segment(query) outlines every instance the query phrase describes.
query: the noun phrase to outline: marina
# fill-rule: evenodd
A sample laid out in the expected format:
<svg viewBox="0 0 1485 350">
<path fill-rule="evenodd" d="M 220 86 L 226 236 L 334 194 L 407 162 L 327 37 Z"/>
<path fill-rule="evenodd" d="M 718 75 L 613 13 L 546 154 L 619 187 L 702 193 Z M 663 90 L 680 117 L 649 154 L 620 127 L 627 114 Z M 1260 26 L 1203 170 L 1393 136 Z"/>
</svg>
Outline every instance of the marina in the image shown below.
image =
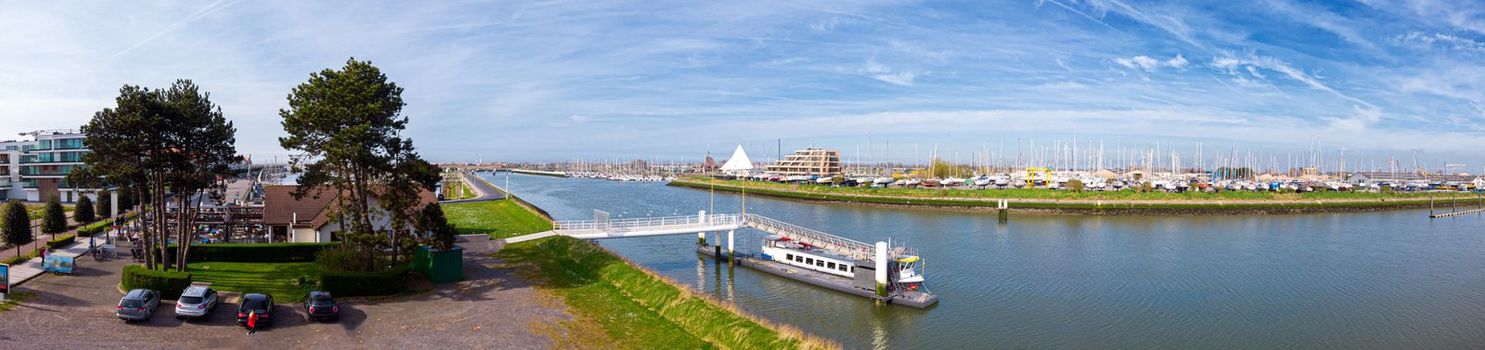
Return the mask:
<svg viewBox="0 0 1485 350">
<path fill-rule="evenodd" d="M 747 312 L 840 341 L 845 348 L 974 348 L 989 344 L 1009 348 L 1208 348 L 1240 343 L 1254 348 L 1456 348 L 1484 342 L 1485 290 L 1468 281 L 1485 281 L 1485 237 L 1477 233 L 1481 219 L 1472 215 L 1429 221 L 1426 209 L 1368 213 L 1265 216 L 1156 217 L 1026 216 L 1002 223 L 992 214 L 830 205 L 750 196 L 748 212 L 806 227 L 822 228 L 861 242 L 900 241 L 928 259 L 927 287 L 942 303 L 926 310 L 894 306 L 882 307 L 862 298 L 697 253 L 697 237 L 687 234 L 596 241 L 628 259 L 697 291 L 734 303 Z M 613 219 L 696 215 L 697 209 L 740 213 L 740 194 L 700 191 L 647 183 L 515 175 L 512 185 L 527 190 L 522 196 L 560 220 L 592 219 L 594 208 L 611 213 Z M 736 242 L 738 255 L 761 253 L 766 232 L 740 228 Z M 479 173 L 497 183 L 493 174 Z"/>
</svg>

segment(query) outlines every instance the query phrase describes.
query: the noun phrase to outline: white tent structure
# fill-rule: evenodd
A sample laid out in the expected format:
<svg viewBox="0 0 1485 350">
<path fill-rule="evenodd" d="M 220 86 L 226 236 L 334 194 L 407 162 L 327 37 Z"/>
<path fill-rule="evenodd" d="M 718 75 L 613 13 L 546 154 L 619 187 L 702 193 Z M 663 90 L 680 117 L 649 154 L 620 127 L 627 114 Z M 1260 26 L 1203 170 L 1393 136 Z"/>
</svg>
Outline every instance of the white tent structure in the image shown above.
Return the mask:
<svg viewBox="0 0 1485 350">
<path fill-rule="evenodd" d="M 754 168 L 752 162 L 745 152 L 742 146 L 738 145 L 732 155 L 724 164 L 720 169 L 721 170 L 731 173 L 746 173 L 746 171 Z"/>
<path fill-rule="evenodd" d="M 746 184 L 748 171 L 754 168 L 752 162 L 745 152 L 742 146 L 738 145 L 733 154 L 723 165 L 720 170 L 741 176 L 743 180 L 742 193 L 742 212 L 746 215 Z"/>
</svg>

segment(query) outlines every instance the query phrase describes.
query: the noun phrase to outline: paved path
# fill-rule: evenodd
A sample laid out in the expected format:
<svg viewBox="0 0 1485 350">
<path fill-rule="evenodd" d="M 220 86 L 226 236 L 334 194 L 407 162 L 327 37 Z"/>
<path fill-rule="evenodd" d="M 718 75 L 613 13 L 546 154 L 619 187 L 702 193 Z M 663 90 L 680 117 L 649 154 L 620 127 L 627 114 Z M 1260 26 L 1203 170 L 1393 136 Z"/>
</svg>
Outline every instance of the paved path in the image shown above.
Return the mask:
<svg viewBox="0 0 1485 350">
<path fill-rule="evenodd" d="M 451 200 L 442 201 L 441 203 L 448 203 L 471 202 L 497 200 L 506 198 L 504 192 L 497 189 L 481 179 L 475 178 L 473 173 L 461 172 L 459 176 L 464 183 L 476 192 L 476 197 L 467 199 Z"/>
<path fill-rule="evenodd" d="M 11 266 L 10 271 L 10 283 L 12 287 L 18 286 L 44 273 L 43 266 L 43 259 L 39 256 L 23 263 Z M 84 256 L 88 253 L 90 246 L 87 238 L 81 238 L 71 245 L 54 250 L 48 251 L 48 255 L 66 256 L 75 258 Z M 98 245 L 103 245 L 103 237 L 98 237 L 96 243 Z M 14 256 L 14 251 L 12 248 L 10 256 Z M 75 230 L 69 232 L 75 235 Z"/>
<path fill-rule="evenodd" d="M 117 288 L 122 267 L 131 263 L 127 247 L 120 247 L 120 258 L 101 261 L 80 258 L 75 275 L 44 275 L 14 290 L 30 297 L 10 311 L 0 312 L 0 349 L 44 349 L 123 348 L 174 349 L 235 348 L 293 349 L 324 348 L 371 349 L 538 349 L 559 346 L 553 337 L 570 337 L 560 322 L 570 319 L 560 301 L 538 290 L 489 255 L 501 245 L 484 237 L 460 237 L 459 244 L 466 249 L 464 260 L 468 281 L 435 286 L 433 290 L 409 296 L 386 298 L 342 298 L 341 319 L 329 323 L 308 322 L 297 300 L 276 300 L 274 324 L 251 336 L 235 323 L 236 300 L 227 300 L 216 307 L 205 320 L 180 321 L 173 318 L 174 300 L 166 300 L 147 322 L 124 323 L 113 315 L 120 294 Z"/>
</svg>

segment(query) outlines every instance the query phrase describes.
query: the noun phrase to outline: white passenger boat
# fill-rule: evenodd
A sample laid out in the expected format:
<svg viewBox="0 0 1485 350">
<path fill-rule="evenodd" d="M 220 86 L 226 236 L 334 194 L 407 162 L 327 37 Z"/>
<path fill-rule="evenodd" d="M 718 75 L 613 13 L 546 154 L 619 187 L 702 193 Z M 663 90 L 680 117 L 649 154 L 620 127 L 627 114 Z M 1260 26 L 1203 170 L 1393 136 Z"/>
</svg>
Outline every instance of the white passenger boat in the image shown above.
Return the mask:
<svg viewBox="0 0 1485 350">
<path fill-rule="evenodd" d="M 761 258 L 790 266 L 855 280 L 874 280 L 875 268 L 871 262 L 857 260 L 834 254 L 819 248 L 776 235 L 771 235 L 763 239 Z M 900 255 L 891 258 L 888 268 L 892 270 L 888 277 L 907 290 L 914 291 L 922 290 L 924 286 L 924 277 L 921 270 L 922 266 L 921 257 L 910 255 Z"/>
</svg>

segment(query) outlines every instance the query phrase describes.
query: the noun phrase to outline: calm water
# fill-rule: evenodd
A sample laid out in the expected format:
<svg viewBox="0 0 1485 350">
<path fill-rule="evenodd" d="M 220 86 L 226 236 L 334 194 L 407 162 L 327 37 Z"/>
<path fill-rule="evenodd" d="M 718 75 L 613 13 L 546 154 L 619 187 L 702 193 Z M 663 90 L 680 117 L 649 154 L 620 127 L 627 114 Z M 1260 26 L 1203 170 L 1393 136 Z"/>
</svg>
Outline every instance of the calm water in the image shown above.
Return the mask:
<svg viewBox="0 0 1485 350">
<path fill-rule="evenodd" d="M 941 295 L 941 305 L 929 310 L 876 306 L 866 299 L 806 285 L 747 269 L 718 265 L 693 253 L 694 235 L 607 240 L 600 242 L 649 268 L 738 305 L 752 313 L 841 342 L 849 348 L 1307 348 L 1485 348 L 1485 226 L 1479 216 L 1429 220 L 1424 210 L 1377 213 L 1238 217 L 1106 217 L 1013 215 L 1008 224 L 998 224 L 994 215 L 812 204 L 749 196 L 748 211 L 868 242 L 893 238 L 918 248 L 925 260 L 929 289 Z M 647 184 L 515 175 L 510 182 L 514 192 L 562 219 L 592 219 L 592 209 L 609 211 L 614 218 L 695 214 L 709 207 L 709 192 Z M 716 193 L 716 212 L 739 212 L 739 195 Z M 737 240 L 743 251 L 756 251 L 758 232 L 744 229 Z M 503 175 L 481 174 L 499 185 L 506 181 Z"/>
</svg>

